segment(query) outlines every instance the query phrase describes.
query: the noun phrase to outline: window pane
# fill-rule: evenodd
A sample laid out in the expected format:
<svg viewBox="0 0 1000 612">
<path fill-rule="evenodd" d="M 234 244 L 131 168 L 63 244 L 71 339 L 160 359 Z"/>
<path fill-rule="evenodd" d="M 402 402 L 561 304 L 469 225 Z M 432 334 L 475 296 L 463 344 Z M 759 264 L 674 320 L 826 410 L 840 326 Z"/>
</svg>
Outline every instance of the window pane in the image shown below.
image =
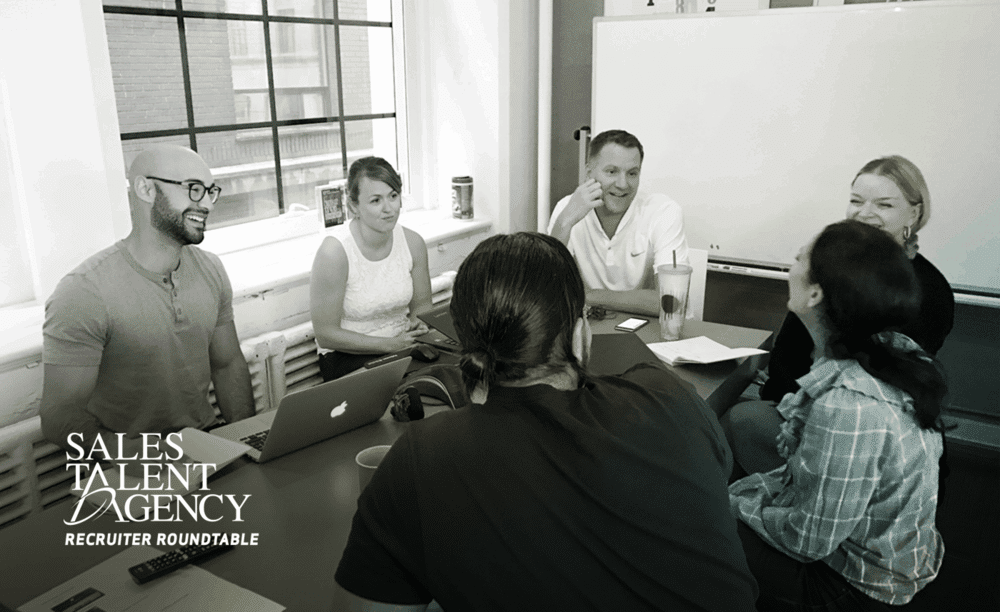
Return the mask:
<svg viewBox="0 0 1000 612">
<path fill-rule="evenodd" d="M 222 192 L 208 221 L 208 229 L 276 216 L 279 212 L 274 159 L 273 142 L 270 128 L 203 134 L 199 134 L 197 140 L 199 152 L 212 169 L 216 184 L 222 188 Z"/>
<path fill-rule="evenodd" d="M 259 22 L 194 19 L 186 19 L 188 52 L 195 120 L 195 126 L 226 125 L 238 123 L 270 121 L 270 112 L 267 91 L 268 86 L 263 41 L 263 25 Z"/>
<path fill-rule="evenodd" d="M 334 36 L 334 27 L 309 24 L 271 23 L 272 62 L 274 77 L 277 114 L 279 120 L 285 120 L 334 116 L 338 115 Z"/>
<path fill-rule="evenodd" d="M 123 6 L 162 9 L 176 9 L 176 0 L 103 0 L 103 5 L 108 6 Z"/>
<path fill-rule="evenodd" d="M 389 28 L 375 27 L 343 26 L 341 30 L 341 55 L 343 59 L 344 99 L 344 111 L 347 116 L 394 112 L 392 41 L 392 33 Z"/>
<path fill-rule="evenodd" d="M 358 120 L 345 123 L 347 148 L 349 157 L 357 157 L 373 154 L 374 147 L 373 139 L 372 120 Z"/>
<path fill-rule="evenodd" d="M 186 11 L 221 12 L 262 15 L 262 4 L 260 0 L 183 0 L 183 6 Z M 169 3 L 174 4 L 171 0 Z"/>
<path fill-rule="evenodd" d="M 183 0 L 184 10 L 189 11 L 221 12 L 262 15 L 262 10 L 261 0 L 204 0 Z M 103 0 L 103 6 L 119 6 L 148 8 L 172 10 L 176 9 L 176 0 Z"/>
<path fill-rule="evenodd" d="M 398 170 L 396 134 L 396 122 L 394 118 L 370 120 L 358 120 L 346 122 L 346 138 L 349 163 L 358 158 L 370 155 L 382 157 L 388 161 Z"/>
<path fill-rule="evenodd" d="M 177 23 L 175 18 L 106 14 L 105 19 L 121 133 L 187 127 L 186 109 Z"/>
<path fill-rule="evenodd" d="M 293 211 L 300 207 L 316 209 L 315 188 L 344 177 L 343 163 L 340 153 L 339 124 L 327 124 L 317 126 L 292 126 L 279 129 L 279 138 L 281 145 L 282 173 L 285 207 L 286 211 Z"/>
<path fill-rule="evenodd" d="M 261 15 L 263 13 L 261 0 L 226 0 L 224 12 Z M 208 2 L 217 5 L 218 0 L 197 0 L 200 2 Z M 187 8 L 188 4 L 193 2 L 193 0 L 185 0 L 185 7 Z"/>
<path fill-rule="evenodd" d="M 274 15 L 304 17 L 321 17 L 332 18 L 332 12 L 326 15 L 320 14 L 320 0 L 281 0 L 279 3 L 272 0 L 269 4 L 269 14 Z"/>
<path fill-rule="evenodd" d="M 338 5 L 339 15 L 340 19 L 349 20 L 358 20 L 387 22 L 391 22 L 391 0 L 339 0 Z M 328 5 L 332 0 L 325 0 Z"/>
<path fill-rule="evenodd" d="M 397 159 L 396 118 L 385 118 L 362 122 L 371 125 L 372 137 L 372 154 L 387 159 L 399 171 Z M 348 144 L 348 149 L 351 150 L 351 142 L 349 139 Z"/>
</svg>

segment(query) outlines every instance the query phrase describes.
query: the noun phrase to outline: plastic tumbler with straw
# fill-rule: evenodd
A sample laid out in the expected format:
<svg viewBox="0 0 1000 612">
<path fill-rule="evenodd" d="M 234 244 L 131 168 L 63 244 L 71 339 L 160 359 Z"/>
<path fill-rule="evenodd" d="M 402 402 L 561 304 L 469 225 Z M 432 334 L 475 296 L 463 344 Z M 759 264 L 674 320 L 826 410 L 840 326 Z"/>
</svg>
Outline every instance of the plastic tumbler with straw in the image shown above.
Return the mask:
<svg viewBox="0 0 1000 612">
<path fill-rule="evenodd" d="M 657 268 L 657 272 L 660 294 L 660 317 L 661 337 L 665 340 L 671 341 L 680 339 L 686 314 L 689 286 L 692 269 L 689 265 L 677 265 L 676 250 L 672 254 L 673 260 L 672 265 L 662 265 Z"/>
</svg>

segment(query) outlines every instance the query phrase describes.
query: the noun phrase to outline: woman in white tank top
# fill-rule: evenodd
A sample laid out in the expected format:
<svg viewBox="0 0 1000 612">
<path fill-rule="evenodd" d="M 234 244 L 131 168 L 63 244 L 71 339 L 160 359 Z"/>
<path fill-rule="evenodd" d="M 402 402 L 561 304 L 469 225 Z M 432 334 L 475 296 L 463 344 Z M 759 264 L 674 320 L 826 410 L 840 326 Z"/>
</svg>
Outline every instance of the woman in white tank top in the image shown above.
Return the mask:
<svg viewBox="0 0 1000 612">
<path fill-rule="evenodd" d="M 401 178 L 385 159 L 367 156 L 354 162 L 349 170 L 347 190 L 348 205 L 353 217 L 348 224 L 337 227 L 322 243 L 313 262 L 310 290 L 312 321 L 320 354 L 320 365 L 325 380 L 336 378 L 353 370 L 379 355 L 400 350 L 412 345 L 416 337 L 427 332 L 427 327 L 415 317 L 416 313 L 429 309 L 431 293 L 426 245 L 418 234 L 397 224 L 401 206 Z"/>
</svg>

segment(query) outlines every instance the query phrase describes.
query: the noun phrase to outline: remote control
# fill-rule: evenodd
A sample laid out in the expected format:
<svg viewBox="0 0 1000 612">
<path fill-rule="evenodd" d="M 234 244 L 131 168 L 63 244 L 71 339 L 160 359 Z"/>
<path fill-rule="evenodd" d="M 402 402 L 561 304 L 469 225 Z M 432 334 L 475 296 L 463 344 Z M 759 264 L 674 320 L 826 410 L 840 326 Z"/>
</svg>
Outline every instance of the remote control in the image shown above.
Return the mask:
<svg viewBox="0 0 1000 612">
<path fill-rule="evenodd" d="M 386 364 L 395 361 L 408 357 L 410 353 L 411 349 L 407 348 L 402 350 L 391 353 L 364 363 L 364 367 L 367 369 L 372 369 Z"/>
<path fill-rule="evenodd" d="M 209 544 L 205 545 L 192 545 L 183 547 L 175 551 L 169 552 L 132 567 L 128 570 L 136 584 L 142 584 L 165 575 L 188 564 L 200 561 L 211 556 L 235 548 L 232 544 Z"/>
</svg>

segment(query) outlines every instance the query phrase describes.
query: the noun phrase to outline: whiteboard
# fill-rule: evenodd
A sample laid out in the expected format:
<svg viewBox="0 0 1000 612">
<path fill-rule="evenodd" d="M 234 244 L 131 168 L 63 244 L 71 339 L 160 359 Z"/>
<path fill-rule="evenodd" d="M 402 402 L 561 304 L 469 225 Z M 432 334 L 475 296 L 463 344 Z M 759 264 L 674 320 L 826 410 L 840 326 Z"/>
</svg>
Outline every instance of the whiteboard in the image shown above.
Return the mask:
<svg viewBox="0 0 1000 612">
<path fill-rule="evenodd" d="M 992 297 L 1000 296 L 1000 37 L 1000 3 L 981 0 L 876 4 L 727 13 L 594 19 L 592 124 L 595 134 L 608 129 L 624 129 L 636 135 L 645 147 L 640 189 L 665 193 L 682 205 L 689 245 L 709 251 L 710 259 L 780 270 L 790 266 L 798 249 L 825 225 L 844 218 L 855 173 L 870 159 L 894 153 L 908 158 L 922 170 L 931 193 L 931 219 L 919 235 L 920 252 L 940 269 L 955 289 Z"/>
</svg>

